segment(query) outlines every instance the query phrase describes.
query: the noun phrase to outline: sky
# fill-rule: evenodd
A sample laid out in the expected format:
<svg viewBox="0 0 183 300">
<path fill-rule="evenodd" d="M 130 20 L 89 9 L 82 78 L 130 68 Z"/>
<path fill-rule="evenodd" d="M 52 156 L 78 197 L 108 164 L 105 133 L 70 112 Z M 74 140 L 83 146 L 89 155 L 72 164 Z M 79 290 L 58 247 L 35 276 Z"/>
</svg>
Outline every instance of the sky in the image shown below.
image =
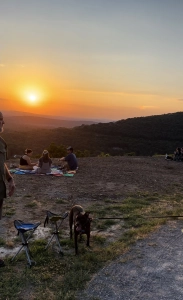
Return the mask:
<svg viewBox="0 0 183 300">
<path fill-rule="evenodd" d="M 53 115 L 86 119 L 115 120 L 183 111 L 183 0 L 59 0 L 0 0 L 0 111 L 13 110 L 48 115 Z"/>
</svg>

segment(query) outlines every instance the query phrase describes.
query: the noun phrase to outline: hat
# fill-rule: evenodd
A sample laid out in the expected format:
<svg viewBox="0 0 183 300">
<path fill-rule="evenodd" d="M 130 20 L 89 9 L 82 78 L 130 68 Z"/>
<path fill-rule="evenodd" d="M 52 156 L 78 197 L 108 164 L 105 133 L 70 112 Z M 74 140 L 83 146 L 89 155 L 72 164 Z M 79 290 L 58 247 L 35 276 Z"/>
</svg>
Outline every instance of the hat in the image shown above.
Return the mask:
<svg viewBox="0 0 183 300">
<path fill-rule="evenodd" d="M 45 150 L 43 152 L 44 156 L 46 154 L 48 154 L 48 152 L 49 151 Z"/>
</svg>

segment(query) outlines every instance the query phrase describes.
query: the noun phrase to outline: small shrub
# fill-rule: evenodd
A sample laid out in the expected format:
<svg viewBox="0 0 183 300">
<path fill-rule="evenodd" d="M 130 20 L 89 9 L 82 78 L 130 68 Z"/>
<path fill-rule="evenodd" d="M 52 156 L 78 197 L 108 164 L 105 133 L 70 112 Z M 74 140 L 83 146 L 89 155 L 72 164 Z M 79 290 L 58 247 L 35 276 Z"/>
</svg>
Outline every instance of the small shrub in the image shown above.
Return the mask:
<svg viewBox="0 0 183 300">
<path fill-rule="evenodd" d="M 3 238 L 0 237 L 0 246 L 4 246 L 6 244 Z"/>
</svg>

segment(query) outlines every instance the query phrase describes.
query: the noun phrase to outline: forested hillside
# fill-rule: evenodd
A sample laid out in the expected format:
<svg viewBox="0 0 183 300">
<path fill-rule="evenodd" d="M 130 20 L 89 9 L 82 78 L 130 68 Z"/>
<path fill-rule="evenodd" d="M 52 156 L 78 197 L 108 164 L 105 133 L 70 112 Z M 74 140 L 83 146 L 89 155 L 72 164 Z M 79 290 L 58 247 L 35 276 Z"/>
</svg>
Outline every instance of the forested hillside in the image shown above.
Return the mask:
<svg viewBox="0 0 183 300">
<path fill-rule="evenodd" d="M 5 117 L 6 123 L 6 128 L 12 130 L 12 129 L 18 131 L 25 131 L 35 129 L 43 129 L 43 128 L 47 129 L 51 129 L 60 127 L 71 128 L 85 124 L 89 125 L 95 123 L 97 123 L 96 122 L 84 120 L 64 120 L 51 118 L 47 117 L 37 116 L 31 116 L 27 115 L 25 116 L 7 116 Z"/>
<path fill-rule="evenodd" d="M 172 153 L 176 147 L 183 146 L 183 115 L 182 111 L 177 113 L 154 116 L 134 118 L 107 123 L 103 123 L 88 125 L 83 125 L 69 129 L 65 128 L 49 129 L 40 129 L 23 132 L 12 131 L 7 129 L 3 134 L 9 146 L 9 150 L 10 156 L 17 154 L 22 154 L 23 150 L 28 147 L 33 149 L 35 154 L 40 154 L 42 150 L 49 147 L 53 142 L 58 146 L 62 145 L 66 146 L 71 145 L 77 150 L 88 150 L 90 155 L 93 156 L 100 154 L 101 152 L 108 153 L 111 155 L 122 155 L 126 154 L 143 155 L 148 155 Z"/>
</svg>

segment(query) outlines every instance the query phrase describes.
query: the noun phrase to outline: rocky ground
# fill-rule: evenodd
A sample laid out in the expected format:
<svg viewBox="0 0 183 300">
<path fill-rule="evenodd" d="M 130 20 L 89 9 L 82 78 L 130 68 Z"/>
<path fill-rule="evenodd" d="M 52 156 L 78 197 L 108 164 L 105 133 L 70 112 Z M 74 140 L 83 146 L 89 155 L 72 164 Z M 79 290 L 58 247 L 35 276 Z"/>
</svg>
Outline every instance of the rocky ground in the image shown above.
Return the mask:
<svg viewBox="0 0 183 300">
<path fill-rule="evenodd" d="M 89 283 L 85 291 L 79 294 L 77 300 L 91 300 L 95 299 L 100 300 L 161 300 L 183 300 L 183 263 L 183 253 L 182 249 L 183 241 L 183 235 L 182 231 L 183 227 L 183 221 L 178 221 L 174 222 L 170 221 L 167 225 L 163 225 L 158 231 L 152 234 L 147 238 L 137 242 L 134 247 L 124 255 L 120 256 L 116 261 L 111 263 L 95 275 Z"/>
<path fill-rule="evenodd" d="M 6 198 L 4 209 L 4 214 L 6 214 L 6 205 L 8 210 L 13 210 L 12 217 L 10 213 L 8 219 L 10 225 L 14 219 L 26 219 L 38 221 L 44 219 L 45 214 L 45 210 L 51 210 L 55 212 L 63 212 L 70 209 L 73 204 L 80 204 L 86 209 L 92 203 L 98 203 L 105 199 L 113 199 L 117 201 L 122 201 L 127 195 L 137 193 L 141 191 L 145 192 L 162 194 L 174 193 L 178 187 L 182 186 L 182 172 L 183 164 L 179 162 L 166 161 L 163 157 L 97 157 L 93 158 L 83 158 L 79 159 L 79 170 L 77 174 L 72 177 L 39 176 L 33 175 L 13 175 L 16 185 L 16 191 L 12 198 Z M 18 160 L 9 160 L 8 165 L 14 164 L 18 166 Z M 54 165 L 58 165 L 58 159 L 53 160 Z M 36 210 L 32 208 L 30 203 L 34 202 Z M 5 217 L 2 226 L 7 220 Z M 63 203 L 59 203 L 62 198 Z"/>
<path fill-rule="evenodd" d="M 35 222 L 40 221 L 41 223 L 38 233 L 39 237 L 44 237 L 50 233 L 43 226 L 47 210 L 57 213 L 63 213 L 70 210 L 73 204 L 78 204 L 83 206 L 86 211 L 90 205 L 95 205 L 96 208 L 101 206 L 106 199 L 112 199 L 114 203 L 123 201 L 123 199 L 129 195 L 145 192 L 150 194 L 157 193 L 160 197 L 165 194 L 172 195 L 177 192 L 181 193 L 183 191 L 182 182 L 182 176 L 183 162 L 166 161 L 163 157 L 96 157 L 94 158 L 83 158 L 79 159 L 79 171 L 72 177 L 37 176 L 35 175 L 13 175 L 16 183 L 16 190 L 14 196 L 6 199 L 3 212 L 4 216 L 0 224 L 0 237 L 6 241 L 6 247 L 0 247 L 0 256 L 4 256 L 8 254 L 13 255 L 13 243 L 16 233 L 13 222 L 16 219 Z M 183 298 L 172 298 L 165 295 L 160 295 L 154 298 L 147 298 L 144 296 L 140 298 L 134 296 L 130 296 L 126 290 L 124 298 L 118 294 L 113 294 L 112 298 L 104 294 L 92 294 L 99 299 L 181 299 Z M 65 235 L 69 237 L 68 220 L 65 220 L 62 227 L 65 231 Z M 18 164 L 18 160 L 10 160 L 7 165 Z M 89 285 L 87 294 L 91 292 L 93 281 L 91 281 L 91 285 Z M 119 277 L 126 276 L 123 268 Z M 108 282 L 105 278 L 103 282 L 105 289 Z M 56 159 L 52 162 L 57 166 L 58 162 Z M 164 231 L 160 231 L 160 235 L 164 235 Z M 138 289 L 138 284 L 135 284 L 135 289 Z M 129 268 L 133 269 L 133 265 L 129 265 Z M 173 265 L 172 261 L 170 268 L 170 272 Z M 139 275 L 133 279 L 136 281 Z M 150 281 L 155 279 L 149 277 Z M 179 232 L 182 225 L 179 225 Z M 145 267 L 149 268 L 148 263 Z M 168 254 L 166 259 L 169 260 Z M 141 255 L 144 257 L 143 251 Z M 125 280 L 129 281 L 129 277 Z M 179 262 L 175 261 L 176 265 Z"/>
<path fill-rule="evenodd" d="M 14 236 L 15 232 L 13 221 L 16 219 L 31 221 L 44 223 L 46 209 L 56 213 L 63 213 L 70 210 L 73 204 L 77 204 L 82 205 L 86 211 L 89 206 L 94 204 L 99 206 L 107 199 L 114 200 L 114 202 L 122 202 L 127 195 L 143 192 L 158 193 L 158 195 L 175 193 L 182 185 L 182 174 L 183 164 L 179 162 L 166 161 L 163 157 L 96 157 L 94 158 L 83 158 L 79 159 L 79 171 L 72 177 L 63 177 L 26 175 L 13 175 L 16 185 L 16 191 L 12 197 L 6 199 L 4 207 L 4 217 L 1 222 L 0 231 L 0 236 L 9 243 Z M 8 162 L 8 166 L 13 164 L 18 165 L 18 160 L 13 159 Z M 64 225 L 66 232 L 68 229 L 68 221 Z M 58 159 L 53 160 L 54 165 L 58 165 Z"/>
</svg>

